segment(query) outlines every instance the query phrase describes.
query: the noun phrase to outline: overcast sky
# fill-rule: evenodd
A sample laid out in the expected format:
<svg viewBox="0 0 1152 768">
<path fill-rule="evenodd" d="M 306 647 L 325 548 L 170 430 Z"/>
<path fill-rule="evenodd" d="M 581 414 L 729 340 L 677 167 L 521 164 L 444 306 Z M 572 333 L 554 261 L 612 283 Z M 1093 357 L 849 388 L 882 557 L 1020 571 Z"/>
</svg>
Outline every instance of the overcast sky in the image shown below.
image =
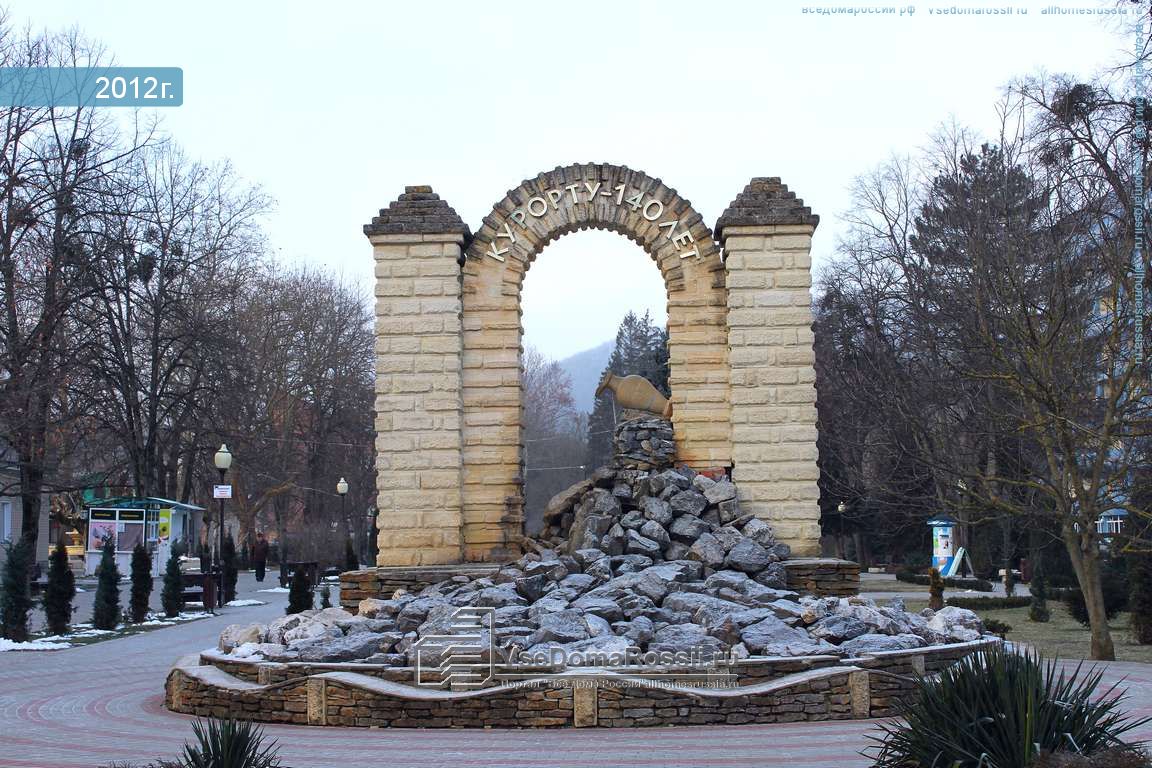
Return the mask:
<svg viewBox="0 0 1152 768">
<path fill-rule="evenodd" d="M 752 176 L 779 176 L 823 218 L 813 245 L 817 266 L 832 252 L 851 179 L 891 155 L 921 146 L 935 126 L 952 118 L 982 131 L 994 128 L 996 99 L 1009 79 L 1043 70 L 1087 75 L 1115 62 L 1131 43 L 1098 17 L 1042 14 L 1043 8 L 1096 8 L 1099 2 L 1013 2 L 1029 13 L 1004 17 L 933 15 L 929 9 L 1003 7 L 1005 2 L 924 2 L 893 4 L 916 12 L 893 17 L 804 14 L 803 8 L 873 7 L 888 3 L 762 1 L 560 2 L 276 2 L 200 0 L 194 3 L 75 0 L 8 0 L 13 21 L 53 29 L 74 25 L 105 44 L 121 66 L 181 66 L 185 74 L 185 105 L 165 111 L 165 125 L 193 156 L 207 161 L 228 157 L 246 178 L 263 186 L 278 203 L 266 226 L 282 260 L 323 265 L 372 291 L 372 258 L 361 226 L 409 184 L 430 184 L 473 228 L 510 187 L 543 170 L 575 162 L 613 162 L 644 170 L 680 191 L 711 224 Z M 559 358 L 611 339 L 621 316 L 630 308 L 664 318 L 664 293 L 657 269 L 638 247 L 613 233 L 585 232 L 564 238 L 546 249 L 527 275 L 524 299 L 526 341 Z"/>
</svg>

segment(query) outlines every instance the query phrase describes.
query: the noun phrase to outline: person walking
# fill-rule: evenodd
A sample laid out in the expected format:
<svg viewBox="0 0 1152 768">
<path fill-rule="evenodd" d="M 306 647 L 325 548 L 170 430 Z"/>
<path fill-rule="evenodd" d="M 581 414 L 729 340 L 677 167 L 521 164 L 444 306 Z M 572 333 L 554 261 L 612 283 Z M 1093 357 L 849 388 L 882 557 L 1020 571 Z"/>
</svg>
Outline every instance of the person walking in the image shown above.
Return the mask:
<svg viewBox="0 0 1152 768">
<path fill-rule="evenodd" d="M 264 534 L 261 531 L 257 536 L 256 542 L 252 546 L 252 560 L 255 570 L 256 582 L 263 582 L 265 574 L 266 565 L 269 546 Z"/>
</svg>

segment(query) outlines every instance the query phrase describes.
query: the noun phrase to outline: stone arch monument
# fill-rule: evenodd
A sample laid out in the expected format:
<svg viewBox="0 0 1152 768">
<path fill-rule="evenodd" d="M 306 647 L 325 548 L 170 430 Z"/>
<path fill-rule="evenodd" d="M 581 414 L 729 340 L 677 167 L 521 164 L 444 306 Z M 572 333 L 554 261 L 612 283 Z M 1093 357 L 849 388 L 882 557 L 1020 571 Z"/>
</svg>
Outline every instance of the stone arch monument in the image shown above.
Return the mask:
<svg viewBox="0 0 1152 768">
<path fill-rule="evenodd" d="M 777 178 L 753 178 L 711 229 L 689 202 L 659 179 L 626 167 L 607 164 L 578 164 L 557 168 L 524 181 L 500 200 L 475 234 L 430 187 L 411 186 L 363 229 L 373 245 L 376 269 L 376 431 L 379 549 L 378 566 L 405 566 L 497 561 L 518 556 L 523 524 L 523 485 L 520 419 L 521 289 L 526 271 L 547 243 L 576 230 L 594 228 L 616 231 L 643 247 L 660 271 L 667 290 L 671 396 L 679 462 L 697 469 L 728 468 L 741 491 L 741 509 L 768 521 L 799 556 L 818 552 L 815 381 L 810 289 L 810 242 L 819 219 Z"/>
</svg>

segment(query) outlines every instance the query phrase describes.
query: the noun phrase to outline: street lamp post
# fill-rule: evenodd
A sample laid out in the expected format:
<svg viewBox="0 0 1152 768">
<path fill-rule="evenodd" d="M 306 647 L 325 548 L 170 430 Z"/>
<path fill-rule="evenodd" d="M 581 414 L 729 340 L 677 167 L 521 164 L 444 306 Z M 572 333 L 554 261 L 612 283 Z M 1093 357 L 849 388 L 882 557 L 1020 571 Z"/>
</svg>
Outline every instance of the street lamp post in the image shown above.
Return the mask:
<svg viewBox="0 0 1152 768">
<path fill-rule="evenodd" d="M 341 500 L 341 516 L 345 524 L 347 534 L 349 539 L 353 539 L 351 525 L 346 513 L 346 496 L 350 487 L 344 477 L 341 477 L 336 486 L 336 490 Z"/>
<path fill-rule="evenodd" d="M 224 526 L 224 496 L 219 497 L 219 526 L 217 560 L 219 576 L 219 583 L 217 587 L 217 603 L 220 608 L 224 606 L 224 574 L 223 551 L 225 539 Z M 230 467 L 233 456 L 225 444 L 222 444 L 214 456 L 214 463 L 219 472 L 220 486 L 225 485 L 225 478 L 227 471 Z"/>
<path fill-rule="evenodd" d="M 844 541 L 844 517 L 847 511 L 848 506 L 844 500 L 837 505 L 839 532 L 837 539 L 837 546 L 838 554 L 841 559 L 845 558 L 846 549 Z"/>
</svg>

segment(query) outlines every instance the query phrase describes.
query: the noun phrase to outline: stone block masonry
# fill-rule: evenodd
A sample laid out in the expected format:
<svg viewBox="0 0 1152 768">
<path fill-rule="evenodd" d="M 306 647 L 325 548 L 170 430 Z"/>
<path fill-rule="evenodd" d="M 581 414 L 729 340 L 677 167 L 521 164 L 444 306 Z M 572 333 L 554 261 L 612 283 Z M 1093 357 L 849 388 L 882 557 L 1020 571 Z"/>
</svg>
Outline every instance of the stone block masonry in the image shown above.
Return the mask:
<svg viewBox="0 0 1152 768">
<path fill-rule="evenodd" d="M 730 384 L 734 479 L 741 491 L 741 509 L 771 523 L 779 538 L 790 545 L 795 556 L 818 555 L 819 529 L 815 367 L 809 248 L 818 219 L 778 178 L 757 178 L 734 200 L 717 224 L 717 235 L 724 248 L 727 277 L 728 331 L 731 369 Z"/>
<path fill-rule="evenodd" d="M 714 234 L 688 201 L 659 179 L 623 166 L 589 163 L 559 167 L 523 181 L 495 205 L 474 235 L 452 208 L 428 187 L 411 187 L 365 227 L 376 257 L 377 455 L 380 566 L 423 566 L 464 562 L 507 561 L 518 556 L 524 517 L 520 381 L 521 291 L 525 274 L 541 250 L 560 236 L 590 227 L 618 232 L 646 250 L 663 278 L 667 292 L 671 399 L 677 461 L 695 469 L 731 469 L 742 490 L 741 507 L 770 523 L 797 555 L 815 555 L 818 545 L 815 392 L 810 303 L 809 246 L 818 218 L 777 179 L 755 178 L 720 217 Z"/>
<path fill-rule="evenodd" d="M 365 229 L 373 245 L 376 268 L 376 447 L 379 565 L 405 566 L 454 563 L 461 558 L 463 536 L 461 482 L 461 392 L 462 333 L 459 262 L 468 231 L 454 211 L 427 187 L 407 187 L 405 193 Z"/>
</svg>

